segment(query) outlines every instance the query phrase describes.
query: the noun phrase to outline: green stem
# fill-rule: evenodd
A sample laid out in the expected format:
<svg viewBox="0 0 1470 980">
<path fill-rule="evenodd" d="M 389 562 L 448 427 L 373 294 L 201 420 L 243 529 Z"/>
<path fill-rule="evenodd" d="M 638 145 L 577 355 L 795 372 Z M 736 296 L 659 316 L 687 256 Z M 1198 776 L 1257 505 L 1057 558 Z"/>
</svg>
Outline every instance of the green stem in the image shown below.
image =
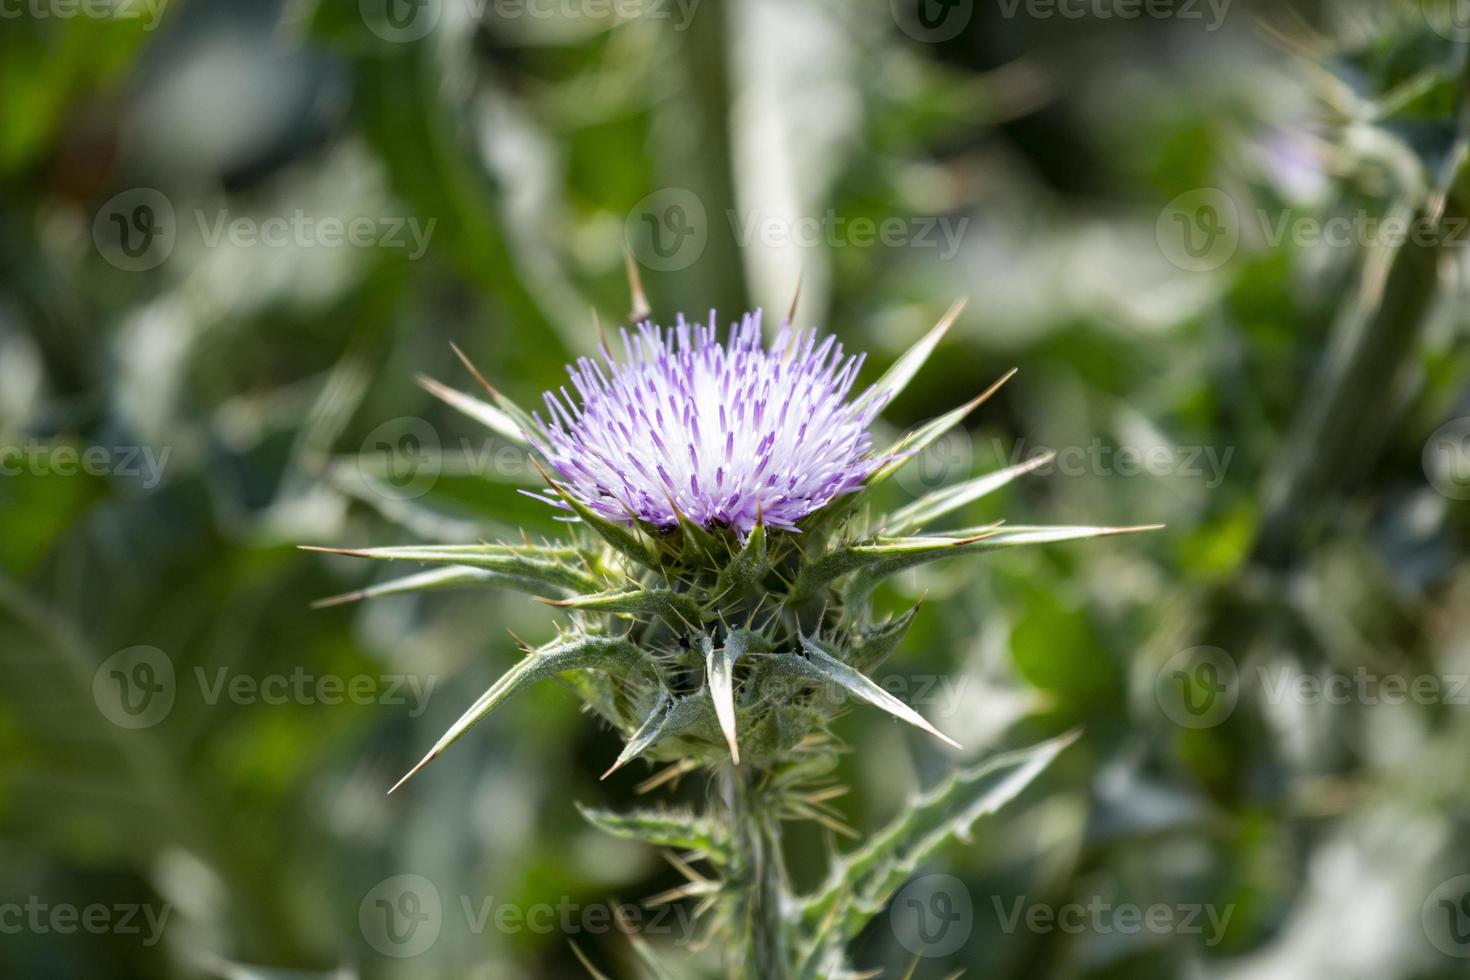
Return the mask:
<svg viewBox="0 0 1470 980">
<path fill-rule="evenodd" d="M 779 824 L 765 807 L 757 774 L 748 766 L 729 766 L 721 775 L 734 855 L 729 882 L 732 892 L 732 922 L 736 939 L 731 948 L 731 976 L 743 980 L 787 980 L 790 964 L 785 931 L 785 914 L 789 896 L 779 844 Z"/>
</svg>

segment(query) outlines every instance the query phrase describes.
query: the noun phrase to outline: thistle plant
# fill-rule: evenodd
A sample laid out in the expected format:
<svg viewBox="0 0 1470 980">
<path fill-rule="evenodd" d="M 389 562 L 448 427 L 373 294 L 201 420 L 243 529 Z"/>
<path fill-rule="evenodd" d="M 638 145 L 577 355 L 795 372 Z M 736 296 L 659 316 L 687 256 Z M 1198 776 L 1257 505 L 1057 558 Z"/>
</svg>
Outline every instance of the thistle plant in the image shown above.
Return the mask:
<svg viewBox="0 0 1470 980">
<path fill-rule="evenodd" d="M 703 770 L 713 788 L 702 812 L 664 808 L 625 813 L 586 808 L 586 819 L 611 834 L 671 849 L 689 882 L 666 900 L 693 899 L 732 976 L 771 978 L 848 976 L 847 945 L 933 850 L 1015 796 L 1067 744 L 1065 738 L 958 769 L 937 787 L 911 801 L 892 825 L 834 862 L 825 884 L 813 894 L 795 895 L 784 870 L 781 824 L 806 819 L 839 828 L 832 782 L 839 747 L 830 729 L 837 714 L 853 708 L 887 713 L 957 748 L 956 743 L 872 679 L 920 612 L 918 606 L 891 618 L 875 619 L 868 596 L 885 577 L 924 564 L 1008 548 L 1103 536 L 1138 528 L 988 525 L 925 534 L 926 527 L 1048 461 L 1042 457 L 939 490 L 880 517 L 870 514 L 874 492 L 913 458 L 964 420 L 1015 373 L 1006 374 L 972 400 L 875 451 L 870 426 L 884 406 L 912 380 L 960 312 L 960 303 L 870 387 L 853 394 L 864 358 L 847 355 L 833 337 L 793 328 L 790 315 L 767 345 L 758 311 L 721 333 L 715 319 L 660 328 L 646 321 L 569 369 L 571 386 L 544 395 L 544 410 L 529 414 L 487 383 L 461 354 L 489 401 L 422 379 L 431 393 L 540 456 L 547 488 L 535 495 L 561 511 L 570 531 L 565 542 L 374 548 L 340 553 L 434 567 L 344 598 L 467 586 L 503 587 L 528 593 L 567 612 L 558 637 L 526 654 L 472 704 L 395 788 L 419 772 L 487 714 L 538 681 L 558 677 L 625 740 L 608 773 L 637 760 L 670 764 L 669 776 Z M 644 942 L 634 944 L 653 976 L 672 975 Z"/>
</svg>

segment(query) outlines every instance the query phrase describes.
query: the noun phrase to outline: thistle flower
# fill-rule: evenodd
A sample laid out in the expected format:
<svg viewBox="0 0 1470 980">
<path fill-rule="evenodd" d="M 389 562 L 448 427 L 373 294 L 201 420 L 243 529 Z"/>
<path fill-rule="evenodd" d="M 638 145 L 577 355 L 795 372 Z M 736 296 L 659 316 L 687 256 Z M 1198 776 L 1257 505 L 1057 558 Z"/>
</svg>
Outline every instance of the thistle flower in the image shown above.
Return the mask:
<svg viewBox="0 0 1470 980">
<path fill-rule="evenodd" d="M 960 304 L 866 391 L 850 399 L 863 358 L 845 355 L 834 339 L 783 325 L 771 347 L 763 345 L 759 312 L 745 317 L 719 343 L 713 313 L 708 325 L 642 326 L 623 334 L 623 358 L 582 359 L 570 371 L 576 398 L 564 389 L 546 396 L 548 416 L 530 415 L 492 387 L 461 357 L 492 398 L 490 403 L 423 378 L 424 387 L 457 409 L 539 452 L 561 478 L 540 497 L 566 510 L 573 527 L 571 542 L 316 550 L 429 565 L 429 570 L 336 597 L 327 603 L 452 587 L 493 586 L 521 590 L 569 611 L 571 626 L 518 661 L 470 706 L 398 785 L 417 773 L 496 707 L 540 680 L 558 677 L 626 740 L 608 773 L 637 759 L 671 761 L 674 775 L 701 767 L 719 775 L 720 792 L 703 815 L 679 811 L 583 812 L 607 832 L 677 849 L 710 863 L 715 879 L 689 869 L 690 884 L 673 895 L 700 897 L 700 910 L 717 909 L 710 929 L 723 938 L 731 975 L 767 979 L 848 975 L 845 946 L 947 835 L 965 837 L 974 822 L 1010 800 L 1066 746 L 1066 737 L 956 771 L 948 781 L 911 803 L 894 824 L 856 852 L 836 858 L 827 883 L 811 896 L 794 895 L 780 863 L 779 830 L 783 820 L 809 819 L 846 832 L 830 804 L 836 745 L 829 726 L 852 703 L 874 707 L 956 745 L 867 675 L 896 650 L 919 609 L 875 621 L 867 597 L 884 577 L 925 563 L 998 549 L 1104 536 L 1143 528 L 983 526 L 928 533 L 922 529 L 1049 461 L 1047 456 L 961 482 L 858 524 L 883 484 L 914 456 L 958 425 L 1012 375 L 1008 373 L 967 404 L 922 425 L 885 450 L 874 452 L 869 427 L 880 409 L 911 381 L 962 309 Z"/>
<path fill-rule="evenodd" d="M 614 521 L 640 520 L 661 528 L 676 527 L 681 513 L 702 527 L 732 526 L 747 536 L 760 519 L 774 529 L 795 530 L 798 521 L 861 485 L 877 466 L 867 428 L 887 400 L 873 389 L 854 402 L 847 399 L 864 357 L 848 356 L 830 334 L 819 344 L 815 328 L 798 334 L 784 324 L 770 349 L 763 346 L 760 311 L 746 315 L 720 344 L 713 310 L 706 325 L 691 325 L 681 317 L 673 328 L 661 329 L 645 321 L 632 336 L 622 330 L 623 361 L 618 363 L 603 347 L 601 363 L 584 357 L 569 371 L 580 405 L 564 389 L 544 394 L 549 419 L 535 415 L 536 430 L 525 435 L 566 481 L 568 490 L 594 511 Z"/>
</svg>

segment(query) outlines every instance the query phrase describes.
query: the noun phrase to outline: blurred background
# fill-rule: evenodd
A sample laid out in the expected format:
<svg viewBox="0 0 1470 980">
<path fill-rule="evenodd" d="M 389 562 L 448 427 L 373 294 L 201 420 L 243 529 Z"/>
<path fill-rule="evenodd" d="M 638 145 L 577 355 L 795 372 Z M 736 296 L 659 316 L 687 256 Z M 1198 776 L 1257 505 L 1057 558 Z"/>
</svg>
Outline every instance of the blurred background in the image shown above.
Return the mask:
<svg viewBox="0 0 1470 980">
<path fill-rule="evenodd" d="M 3 0 L 0 30 L 0 976 L 32 978 L 587 977 L 572 944 L 609 977 L 643 976 L 611 910 L 626 903 L 648 939 L 694 977 L 718 968 L 684 905 L 658 911 L 641 904 L 683 880 L 659 853 L 591 830 L 573 806 L 701 800 L 708 787 L 635 765 L 600 783 L 619 746 L 566 689 L 546 684 L 499 711 L 399 794 L 384 791 L 529 642 L 552 637 L 554 615 L 520 595 L 463 591 L 312 609 L 310 601 L 381 582 L 390 572 L 295 546 L 449 542 L 556 533 L 549 509 L 515 492 L 538 482 L 523 453 L 428 397 L 417 372 L 472 391 L 451 342 L 523 405 L 563 379 L 563 365 L 629 316 L 628 250 L 657 317 L 783 313 L 804 276 L 797 318 L 869 353 L 869 381 L 962 295 L 971 302 L 923 376 L 888 412 L 881 439 L 965 401 L 1012 365 L 1022 371 L 975 419 L 906 469 L 892 502 L 1052 449 L 1057 459 L 957 520 L 1168 525 L 1166 532 L 935 565 L 878 594 L 886 611 L 928 601 L 882 682 L 967 746 L 960 757 L 867 711 L 844 717 L 843 820 L 864 835 L 959 761 L 1080 726 L 1086 735 L 1010 810 L 915 874 L 924 907 L 946 912 L 938 932 L 898 902 L 860 937 L 855 962 L 886 976 L 1032 978 L 1432 978 L 1465 976 L 1470 949 L 1470 361 L 1466 331 L 1468 6 L 1454 3 L 1184 0 Z M 814 887 L 829 849 L 854 845 L 820 826 L 788 827 L 793 875 Z"/>
</svg>

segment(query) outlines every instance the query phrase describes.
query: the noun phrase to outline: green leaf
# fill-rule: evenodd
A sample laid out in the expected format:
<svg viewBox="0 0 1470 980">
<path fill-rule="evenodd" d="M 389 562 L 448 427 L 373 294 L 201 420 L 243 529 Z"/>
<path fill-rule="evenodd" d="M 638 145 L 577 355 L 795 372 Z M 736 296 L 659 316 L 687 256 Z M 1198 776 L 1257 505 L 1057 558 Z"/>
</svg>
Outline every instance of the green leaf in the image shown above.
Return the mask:
<svg viewBox="0 0 1470 980">
<path fill-rule="evenodd" d="M 813 932 L 800 976 L 818 977 L 826 958 L 857 934 L 872 917 L 879 913 L 904 881 L 950 837 L 968 839 L 977 820 L 990 816 L 1017 797 L 1079 734 L 1074 732 L 1022 750 L 995 756 L 973 767 L 955 771 L 943 783 L 913 801 L 895 821 L 859 849 L 838 859 L 824 887 L 803 902 L 802 921 Z"/>
<path fill-rule="evenodd" d="M 479 586 L 503 587 L 536 595 L 546 595 L 544 583 L 485 569 L 462 566 L 451 566 L 446 568 L 434 569 L 319 600 L 312 603 L 312 607 L 318 609 L 380 597 Z"/>
<path fill-rule="evenodd" d="M 612 836 L 639 841 L 653 845 L 700 851 L 714 859 L 723 858 L 728 851 L 723 829 L 713 821 L 687 811 L 639 809 L 625 814 L 604 809 L 587 807 L 577 804 L 578 810 L 587 821 Z"/>
<path fill-rule="evenodd" d="M 880 525 L 886 534 L 906 534 L 1005 486 L 1017 478 L 1050 462 L 1056 453 L 1048 451 L 1027 461 L 932 493 L 882 519 Z"/>
<path fill-rule="evenodd" d="M 884 481 L 899 470 L 915 455 L 936 441 L 986 401 L 1017 373 L 1017 369 L 1012 368 L 973 400 L 934 419 L 907 434 L 883 455 L 888 460 L 872 474 L 864 485 L 866 489 Z"/>
<path fill-rule="evenodd" d="M 527 655 L 491 686 L 449 729 L 419 763 L 397 782 L 389 792 L 396 790 L 440 755 L 450 745 L 500 704 L 541 680 L 574 670 L 621 668 L 626 671 L 641 667 L 658 672 L 656 659 L 622 637 L 574 636 L 556 642 Z"/>
<path fill-rule="evenodd" d="M 800 640 L 807 657 L 789 656 L 814 679 L 837 685 L 857 697 L 933 735 L 955 748 L 962 748 L 958 743 L 941 733 L 917 712 L 859 671 L 835 658 L 810 638 L 803 636 Z"/>
<path fill-rule="evenodd" d="M 880 577 L 905 568 L 950 556 L 996 533 L 999 525 L 957 533 L 952 536 L 923 536 L 875 539 L 841 546 L 809 561 L 798 575 L 790 594 L 795 602 L 808 598 L 824 585 L 843 576 L 861 571 L 875 572 Z"/>
<path fill-rule="evenodd" d="M 526 589 L 540 595 L 560 595 L 570 592 L 595 592 L 601 585 L 593 576 L 570 563 L 583 561 L 583 555 L 574 548 L 528 545 L 478 544 L 343 549 L 301 545 L 302 550 L 387 561 L 403 561 L 473 567 L 500 573 L 511 578 L 539 585 L 538 589 Z"/>
<path fill-rule="evenodd" d="M 520 445 L 529 445 L 522 429 L 510 415 L 498 408 L 477 398 L 449 387 L 424 375 L 418 375 L 415 379 L 418 384 L 432 395 L 460 412 Z"/>
<path fill-rule="evenodd" d="M 661 616 L 675 630 L 698 629 L 703 619 L 703 613 L 698 603 L 685 594 L 666 589 L 642 589 L 638 590 L 618 590 L 547 601 L 552 605 L 563 608 L 613 613 L 624 613 Z"/>
<path fill-rule="evenodd" d="M 885 560 L 870 561 L 850 585 L 847 593 L 849 599 L 863 595 L 887 575 L 939 558 L 999 550 L 1016 547 L 1098 538 L 1158 529 L 1163 525 L 1150 525 L 1126 527 L 1056 526 L 1007 526 L 988 525 L 947 533 L 953 537 L 935 538 L 920 536 L 904 539 L 910 549 L 906 552 L 895 551 Z M 954 547 L 947 551 L 926 551 L 917 543 L 932 540 L 951 541 Z"/>
<path fill-rule="evenodd" d="M 847 662 L 860 671 L 872 670 L 883 663 L 906 635 L 922 605 L 922 600 L 903 613 L 878 624 L 856 630 L 847 652 Z"/>
<path fill-rule="evenodd" d="M 966 306 L 967 300 L 962 298 L 955 301 L 937 324 L 895 361 L 885 373 L 855 403 L 854 408 L 861 409 L 875 398 L 887 394 L 890 399 L 902 392 L 924 364 Z"/>
</svg>

